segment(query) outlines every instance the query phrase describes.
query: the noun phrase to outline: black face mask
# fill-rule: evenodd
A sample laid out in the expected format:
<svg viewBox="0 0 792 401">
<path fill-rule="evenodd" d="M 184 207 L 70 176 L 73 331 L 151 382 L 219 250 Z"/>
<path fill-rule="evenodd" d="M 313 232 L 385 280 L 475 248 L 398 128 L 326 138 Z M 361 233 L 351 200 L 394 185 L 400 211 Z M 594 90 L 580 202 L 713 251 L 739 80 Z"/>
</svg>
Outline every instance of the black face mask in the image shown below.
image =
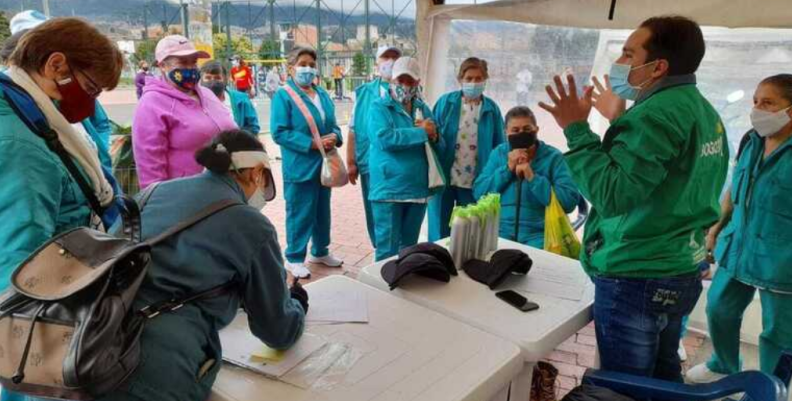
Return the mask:
<svg viewBox="0 0 792 401">
<path fill-rule="evenodd" d="M 537 143 L 537 132 L 533 131 L 524 131 L 519 133 L 508 135 L 508 139 L 510 146 L 512 150 L 517 149 L 528 149 L 533 146 Z"/>
<path fill-rule="evenodd" d="M 203 86 L 209 89 L 219 98 L 223 97 L 226 86 L 224 82 L 218 81 L 210 81 L 208 82 L 202 82 Z"/>
</svg>

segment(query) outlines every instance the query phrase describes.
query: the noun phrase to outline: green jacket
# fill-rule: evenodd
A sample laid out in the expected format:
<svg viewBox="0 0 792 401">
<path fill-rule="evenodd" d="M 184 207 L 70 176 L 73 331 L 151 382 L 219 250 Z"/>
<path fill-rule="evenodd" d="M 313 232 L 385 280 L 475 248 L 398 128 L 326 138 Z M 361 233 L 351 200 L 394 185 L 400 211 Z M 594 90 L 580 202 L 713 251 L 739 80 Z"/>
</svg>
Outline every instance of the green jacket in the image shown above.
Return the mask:
<svg viewBox="0 0 792 401">
<path fill-rule="evenodd" d="M 564 130 L 570 149 L 565 156 L 573 177 L 581 192 L 593 207 L 585 232 L 581 262 L 590 275 L 644 278 L 659 278 L 695 273 L 697 264 L 706 257 L 704 231 L 716 222 L 719 216 L 719 196 L 726 177 L 729 158 L 724 127 L 717 113 L 696 87 L 694 75 L 666 78 L 611 124 L 602 141 L 585 122 L 572 123 Z"/>
<path fill-rule="evenodd" d="M 792 292 L 792 213 L 792 181 L 792 140 L 788 140 L 763 161 L 764 141 L 755 133 L 751 133 L 750 139 L 737 162 L 732 179 L 731 195 L 734 209 L 731 221 L 721 233 L 715 253 L 719 266 L 739 281 L 759 287 L 782 292 Z"/>
</svg>

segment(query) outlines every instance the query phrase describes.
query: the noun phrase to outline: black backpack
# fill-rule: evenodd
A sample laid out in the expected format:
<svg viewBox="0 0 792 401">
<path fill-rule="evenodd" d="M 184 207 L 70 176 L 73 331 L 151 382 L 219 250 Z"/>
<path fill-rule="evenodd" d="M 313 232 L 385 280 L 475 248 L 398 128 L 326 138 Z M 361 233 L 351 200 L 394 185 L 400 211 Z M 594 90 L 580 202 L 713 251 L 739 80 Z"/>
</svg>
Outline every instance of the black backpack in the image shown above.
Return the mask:
<svg viewBox="0 0 792 401">
<path fill-rule="evenodd" d="M 133 302 L 151 261 L 151 249 L 159 243 L 220 211 L 243 203 L 231 200 L 220 201 L 207 207 L 190 218 L 149 240 L 141 241 L 140 206 L 130 198 L 125 198 L 121 236 L 116 236 L 85 227 L 78 228 L 54 237 L 29 256 L 13 273 L 10 288 L 0 296 L 0 384 L 7 390 L 33 396 L 79 400 L 91 400 L 112 392 L 131 375 L 139 363 L 141 334 L 146 320 L 159 314 L 177 309 L 189 302 L 229 293 L 236 283 L 227 283 L 183 298 L 167 300 L 140 310 L 132 310 Z M 154 190 L 154 185 L 140 194 L 142 206 Z"/>
</svg>

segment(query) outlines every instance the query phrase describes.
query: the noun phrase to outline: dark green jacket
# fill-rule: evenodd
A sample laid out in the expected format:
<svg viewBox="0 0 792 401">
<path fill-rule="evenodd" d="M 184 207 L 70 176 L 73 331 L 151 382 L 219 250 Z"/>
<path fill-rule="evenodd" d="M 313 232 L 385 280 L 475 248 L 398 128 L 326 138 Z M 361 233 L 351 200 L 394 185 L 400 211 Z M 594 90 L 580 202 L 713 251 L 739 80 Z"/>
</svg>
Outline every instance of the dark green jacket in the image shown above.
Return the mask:
<svg viewBox="0 0 792 401">
<path fill-rule="evenodd" d="M 570 149 L 565 156 L 573 177 L 582 193 L 594 206 L 585 231 L 581 262 L 588 273 L 594 275 L 646 278 L 659 278 L 695 273 L 697 264 L 706 257 L 704 232 L 719 219 L 719 196 L 726 177 L 729 158 L 724 127 L 716 111 L 697 89 L 694 76 L 667 77 L 624 114 L 613 122 L 602 140 L 583 122 L 572 124 L 564 130 Z"/>
</svg>

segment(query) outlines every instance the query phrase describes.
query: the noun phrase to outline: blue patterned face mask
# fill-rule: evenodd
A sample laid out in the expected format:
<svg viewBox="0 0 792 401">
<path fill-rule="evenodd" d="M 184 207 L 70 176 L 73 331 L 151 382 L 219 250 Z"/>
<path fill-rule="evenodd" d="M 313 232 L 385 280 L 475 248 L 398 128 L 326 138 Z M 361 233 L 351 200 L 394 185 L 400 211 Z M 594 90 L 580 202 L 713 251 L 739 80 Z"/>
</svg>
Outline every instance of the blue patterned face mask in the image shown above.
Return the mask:
<svg viewBox="0 0 792 401">
<path fill-rule="evenodd" d="M 186 90 L 193 90 L 200 81 L 201 76 L 199 68 L 177 68 L 168 72 L 168 78 L 176 85 Z"/>
<path fill-rule="evenodd" d="M 614 93 L 623 99 L 628 100 L 636 100 L 644 85 L 652 79 L 650 78 L 637 86 L 632 86 L 629 82 L 629 76 L 632 71 L 638 69 L 643 68 L 649 65 L 657 62 L 657 60 L 633 68 L 630 64 L 622 64 L 616 63 L 612 64 L 609 74 L 612 89 Z"/>
<path fill-rule="evenodd" d="M 408 87 L 408 86 L 397 84 L 394 88 L 393 92 L 394 98 L 397 102 L 404 104 L 409 102 L 416 98 L 419 92 L 419 87 L 417 86 Z"/>
<path fill-rule="evenodd" d="M 316 69 L 311 67 L 305 66 L 295 67 L 295 81 L 299 86 L 306 87 L 312 85 L 317 73 Z"/>
</svg>

